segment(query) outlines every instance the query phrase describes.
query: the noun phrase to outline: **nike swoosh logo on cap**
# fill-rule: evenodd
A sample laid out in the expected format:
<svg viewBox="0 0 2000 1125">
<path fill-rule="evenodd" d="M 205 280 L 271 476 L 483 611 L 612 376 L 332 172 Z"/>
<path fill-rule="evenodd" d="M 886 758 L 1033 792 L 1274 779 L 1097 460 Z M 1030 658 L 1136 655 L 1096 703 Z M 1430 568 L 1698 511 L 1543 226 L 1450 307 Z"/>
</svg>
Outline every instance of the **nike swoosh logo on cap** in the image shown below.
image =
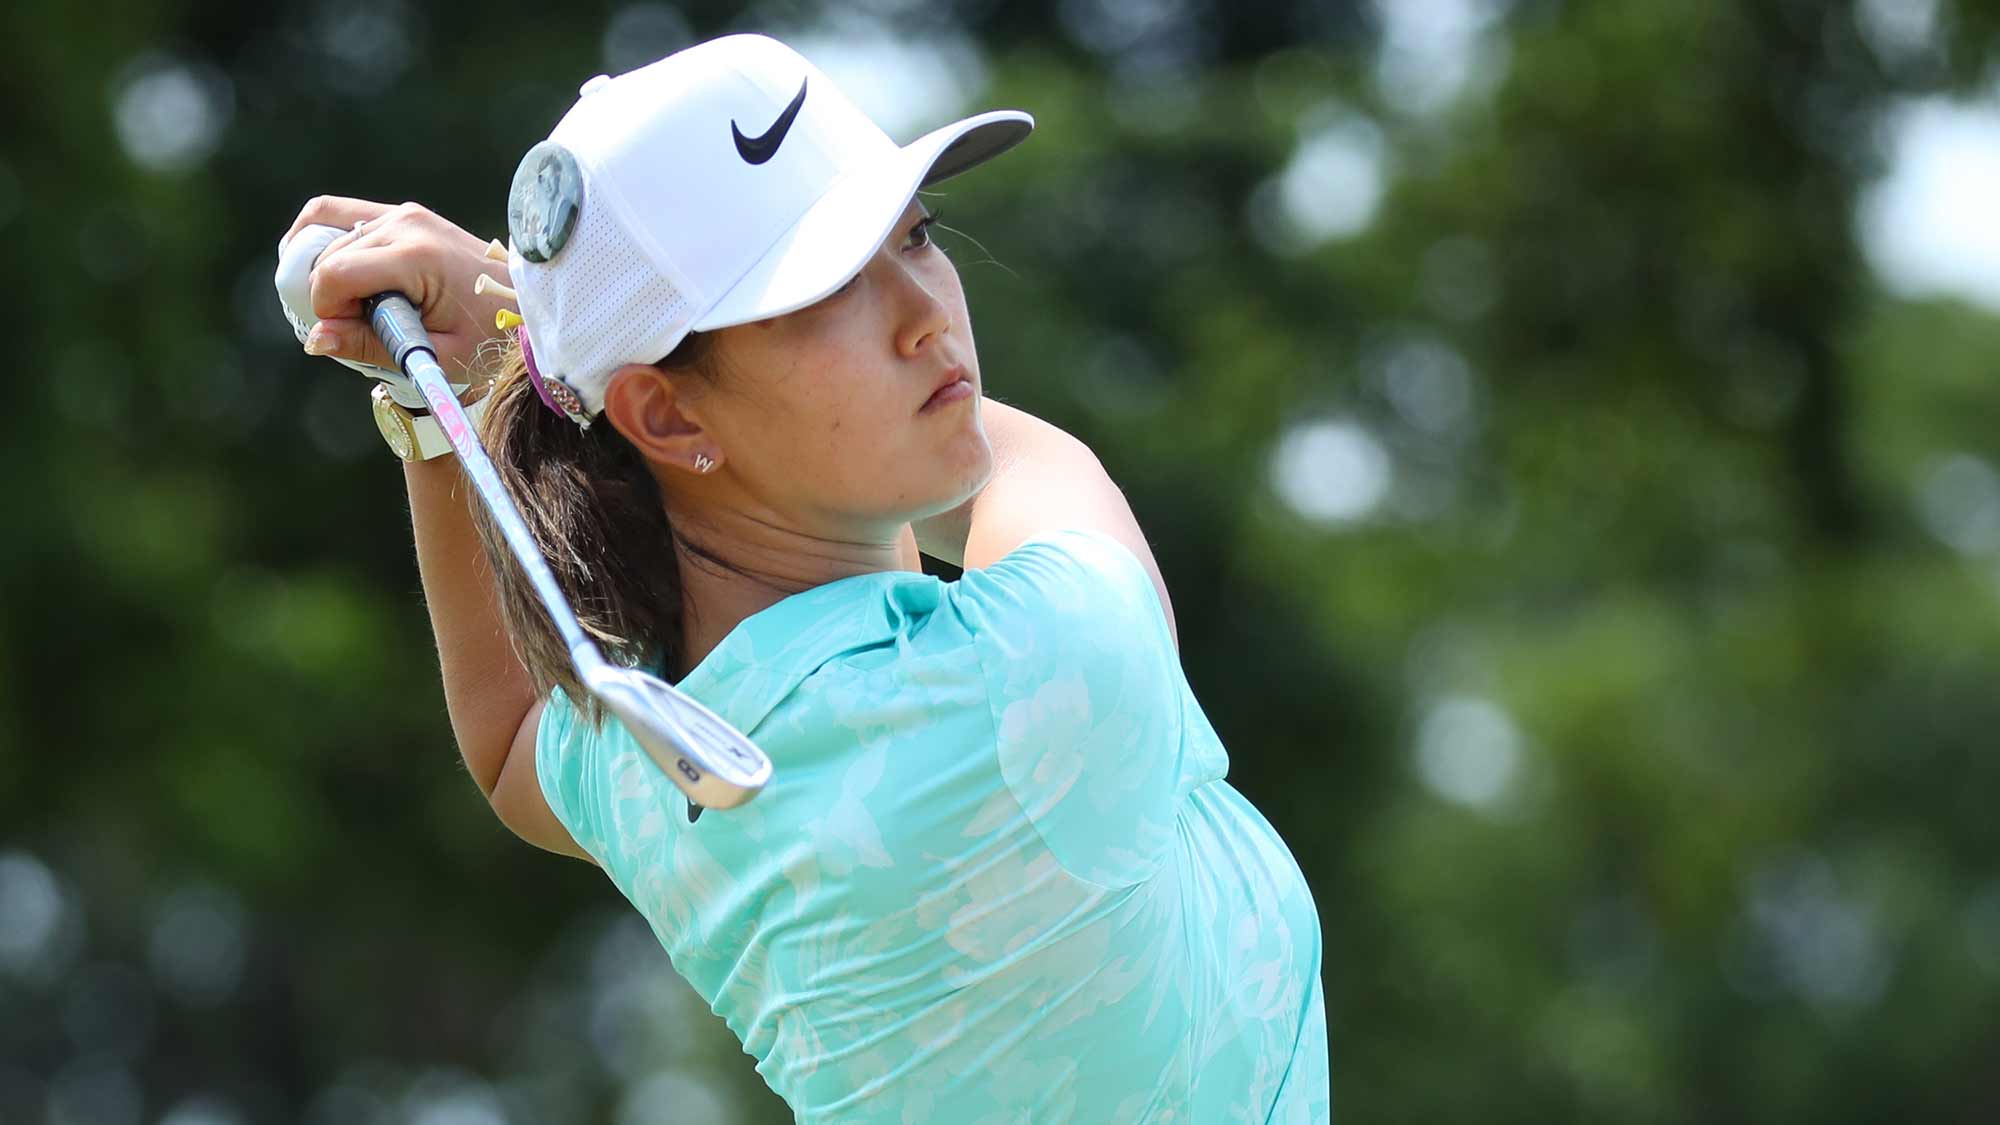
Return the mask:
<svg viewBox="0 0 2000 1125">
<path fill-rule="evenodd" d="M 760 136 L 753 138 L 745 137 L 733 119 L 731 125 L 736 147 L 741 157 L 749 164 L 758 165 L 766 162 L 774 156 L 801 108 L 806 95 L 807 81 L 802 79 L 800 90 L 773 124 Z"/>
</svg>

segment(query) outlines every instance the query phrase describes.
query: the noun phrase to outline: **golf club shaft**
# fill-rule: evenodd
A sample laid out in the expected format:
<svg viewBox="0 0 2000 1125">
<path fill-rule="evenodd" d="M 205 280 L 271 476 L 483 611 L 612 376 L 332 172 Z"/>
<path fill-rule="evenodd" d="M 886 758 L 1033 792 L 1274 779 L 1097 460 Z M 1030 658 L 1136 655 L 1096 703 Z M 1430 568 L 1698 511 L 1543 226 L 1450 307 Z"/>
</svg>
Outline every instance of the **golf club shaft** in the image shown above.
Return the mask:
<svg viewBox="0 0 2000 1125">
<path fill-rule="evenodd" d="M 580 674 L 604 659 L 581 627 L 471 425 L 436 357 L 417 311 L 400 292 L 379 294 L 368 306 L 369 321 L 396 363 L 421 391 L 439 425 L 551 617 Z"/>
<path fill-rule="evenodd" d="M 609 664 L 583 630 L 449 385 L 416 310 L 402 294 L 379 294 L 366 305 L 371 325 L 405 375 L 415 384 L 557 628 L 582 685 L 624 723 L 629 733 L 691 800 L 707 807 L 730 808 L 755 796 L 770 778 L 771 764 L 763 752 L 719 717 L 666 682 Z"/>
</svg>

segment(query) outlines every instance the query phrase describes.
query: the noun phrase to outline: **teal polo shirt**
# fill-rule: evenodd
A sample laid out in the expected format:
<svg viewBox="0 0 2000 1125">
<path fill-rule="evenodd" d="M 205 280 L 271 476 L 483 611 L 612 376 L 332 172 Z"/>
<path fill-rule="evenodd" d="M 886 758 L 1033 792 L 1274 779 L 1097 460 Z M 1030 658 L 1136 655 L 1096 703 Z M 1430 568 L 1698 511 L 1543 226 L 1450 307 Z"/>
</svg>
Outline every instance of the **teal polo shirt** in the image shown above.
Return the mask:
<svg viewBox="0 0 2000 1125">
<path fill-rule="evenodd" d="M 1319 1122 L 1330 1116 L 1319 918 L 1301 871 L 1271 825 L 1224 780 L 1228 756 L 1186 682 L 1154 584 L 1134 554 L 1109 534 L 1077 528 L 1041 535 L 954 582 L 900 570 L 848 577 L 787 598 L 743 621 L 678 685 L 763 746 L 776 767 L 771 785 L 749 805 L 688 820 L 685 799 L 614 718 L 593 729 L 557 689 L 538 727 L 537 773 L 552 811 L 646 920 L 680 972 L 738 1036 L 764 1078 L 804 1122 Z"/>
</svg>

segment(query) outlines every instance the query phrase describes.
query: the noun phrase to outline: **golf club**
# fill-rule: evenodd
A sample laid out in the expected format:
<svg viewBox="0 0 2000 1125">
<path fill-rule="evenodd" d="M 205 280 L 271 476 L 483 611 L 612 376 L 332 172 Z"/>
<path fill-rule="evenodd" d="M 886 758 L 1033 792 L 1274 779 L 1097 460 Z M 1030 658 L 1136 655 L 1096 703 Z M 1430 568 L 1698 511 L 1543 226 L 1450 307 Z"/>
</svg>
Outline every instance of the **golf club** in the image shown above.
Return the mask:
<svg viewBox="0 0 2000 1125">
<path fill-rule="evenodd" d="M 666 682 L 643 671 L 610 663 L 580 626 L 450 386 L 419 315 L 405 295 L 387 291 L 363 302 L 372 327 L 401 372 L 417 387 L 566 644 L 574 668 L 583 686 L 609 709 L 693 804 L 706 808 L 729 809 L 751 800 L 772 777 L 771 761 L 754 743 L 709 709 Z M 284 256 L 307 252 L 306 271 L 329 240 L 294 239 Z"/>
</svg>

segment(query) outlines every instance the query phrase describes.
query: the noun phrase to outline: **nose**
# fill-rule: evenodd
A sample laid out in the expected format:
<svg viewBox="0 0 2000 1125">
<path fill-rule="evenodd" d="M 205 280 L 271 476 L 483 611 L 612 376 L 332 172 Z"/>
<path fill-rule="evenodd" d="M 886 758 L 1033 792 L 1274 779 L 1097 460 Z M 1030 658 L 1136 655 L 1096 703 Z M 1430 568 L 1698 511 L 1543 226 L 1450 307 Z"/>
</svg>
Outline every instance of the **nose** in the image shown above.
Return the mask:
<svg viewBox="0 0 2000 1125">
<path fill-rule="evenodd" d="M 892 271 L 898 296 L 898 311 L 896 345 L 898 353 L 906 357 L 916 357 L 935 345 L 937 338 L 948 332 L 952 324 L 951 308 L 939 296 L 934 282 L 927 283 L 914 266 L 891 253 Z"/>
</svg>

